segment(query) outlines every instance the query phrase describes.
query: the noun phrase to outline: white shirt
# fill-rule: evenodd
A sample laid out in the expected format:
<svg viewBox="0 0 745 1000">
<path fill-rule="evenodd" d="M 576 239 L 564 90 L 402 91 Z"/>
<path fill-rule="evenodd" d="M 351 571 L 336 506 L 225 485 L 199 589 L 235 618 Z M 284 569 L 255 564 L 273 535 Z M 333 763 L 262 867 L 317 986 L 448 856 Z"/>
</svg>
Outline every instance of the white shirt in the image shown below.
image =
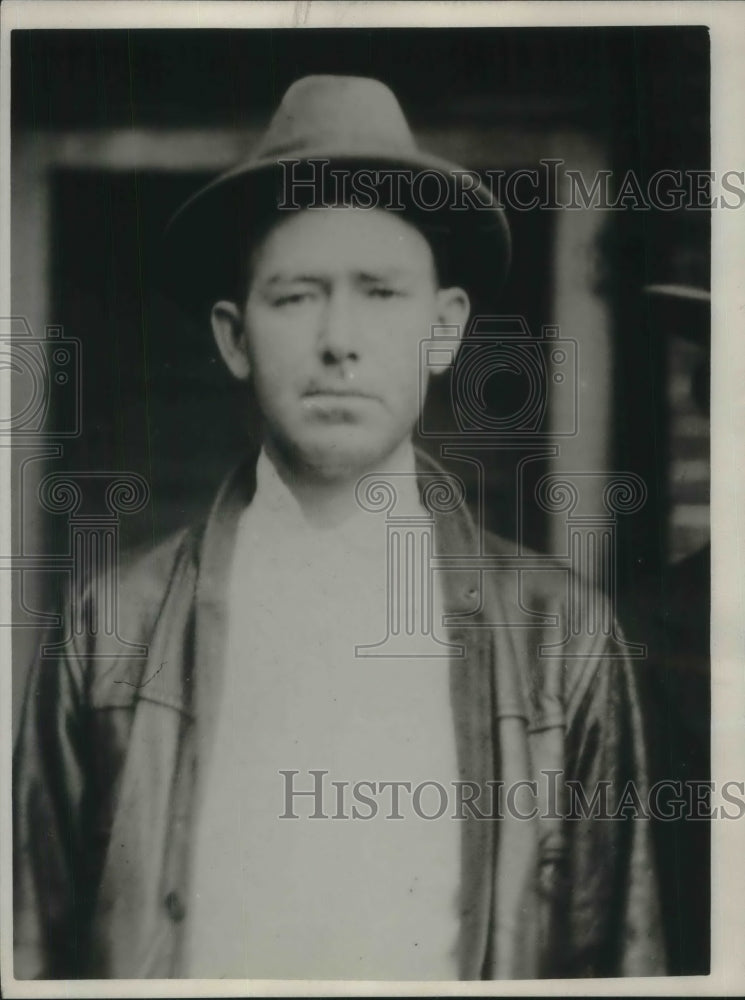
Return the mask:
<svg viewBox="0 0 745 1000">
<path fill-rule="evenodd" d="M 192 978 L 456 979 L 461 825 L 452 816 L 451 799 L 442 818 L 427 821 L 414 813 L 411 793 L 400 791 L 399 820 L 391 819 L 391 790 L 377 790 L 383 781 L 438 781 L 450 794 L 458 776 L 447 657 L 381 658 L 355 657 L 355 646 L 376 643 L 386 635 L 386 516 L 360 510 L 338 528 L 312 526 L 263 452 L 257 465 L 257 495 L 240 520 L 230 579 L 224 691 L 196 839 L 193 867 L 188 974 Z M 309 819 L 317 801 L 309 795 L 287 799 L 287 789 L 310 790 L 316 786 L 311 770 L 325 771 L 319 810 L 329 818 Z M 422 514 L 414 474 L 395 481 L 406 509 Z M 379 811 L 372 819 L 331 817 L 369 814 L 373 808 L 354 798 L 353 787 L 360 781 L 375 782 L 377 794 L 362 786 Z M 442 801 L 431 785 L 421 796 L 421 811 L 434 815 Z M 440 622 L 441 607 L 436 593 L 434 622 Z M 340 792 L 331 782 L 349 782 Z M 300 818 L 278 818 L 287 810 Z M 292 779 L 278 772 L 299 771 Z"/>
</svg>

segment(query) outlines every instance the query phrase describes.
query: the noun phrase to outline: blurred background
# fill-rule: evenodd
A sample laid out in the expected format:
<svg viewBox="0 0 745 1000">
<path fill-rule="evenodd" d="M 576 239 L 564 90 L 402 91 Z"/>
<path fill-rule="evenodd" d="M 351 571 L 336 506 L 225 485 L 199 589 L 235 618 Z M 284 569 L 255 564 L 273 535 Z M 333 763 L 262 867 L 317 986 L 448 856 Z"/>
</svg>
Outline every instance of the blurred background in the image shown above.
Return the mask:
<svg viewBox="0 0 745 1000">
<path fill-rule="evenodd" d="M 422 147 L 475 169 L 514 173 L 556 158 L 591 182 L 600 170 L 611 171 L 611 196 L 630 170 L 643 188 L 657 170 L 709 170 L 709 39 L 705 27 L 586 28 L 573 29 L 169 30 L 19 30 L 12 32 L 12 302 L 17 328 L 30 344 L 42 341 L 48 326 L 79 343 L 79 370 L 55 346 L 43 427 L 26 422 L 14 446 L 14 691 L 22 690 L 24 670 L 50 617 L 61 574 L 53 562 L 69 551 L 68 516 L 43 513 L 36 491 L 48 472 L 137 472 L 150 486 L 150 501 L 118 524 L 124 549 L 148 545 L 202 515 L 226 469 L 245 451 L 251 416 L 215 355 L 206 316 L 186 315 L 159 293 L 156 280 L 161 232 L 170 215 L 192 191 L 247 154 L 291 82 L 309 73 L 368 74 L 387 83 L 398 97 Z M 636 610 L 651 601 L 666 622 L 677 611 L 694 624 L 705 659 L 708 642 L 708 561 L 693 589 L 674 599 L 671 569 L 704 549 L 709 537 L 709 436 L 707 412 L 708 305 L 673 313 L 658 310 L 644 287 L 657 282 L 709 288 L 709 213 L 705 210 L 517 210 L 507 207 L 514 238 L 514 265 L 493 312 L 523 320 L 539 347 L 551 329 L 575 345 L 568 383 L 547 378 L 548 406 L 534 432 L 477 453 L 483 466 L 486 526 L 531 547 L 560 554 L 566 547 L 566 520 L 548 516 L 534 501 L 535 484 L 548 472 L 635 472 L 646 483 L 646 503 L 617 520 L 617 589 L 628 611 L 629 639 L 645 642 L 650 626 Z M 530 389 L 525 372 L 501 370 L 486 382 L 486 405 L 498 417 L 519 411 Z M 453 430 L 447 377 L 428 399 L 427 426 Z M 22 413 L 35 383 L 22 365 L 13 370 L 13 413 Z M 589 477 L 583 487 L 582 513 L 602 514 L 602 479 Z M 478 484 L 473 463 L 451 455 L 445 460 L 477 496 Z M 696 725 L 708 735 L 708 677 Z M 677 926 L 677 958 L 696 946 Z M 540 195 L 562 198 L 546 177 Z M 422 443 L 438 454 L 437 434 Z"/>
</svg>

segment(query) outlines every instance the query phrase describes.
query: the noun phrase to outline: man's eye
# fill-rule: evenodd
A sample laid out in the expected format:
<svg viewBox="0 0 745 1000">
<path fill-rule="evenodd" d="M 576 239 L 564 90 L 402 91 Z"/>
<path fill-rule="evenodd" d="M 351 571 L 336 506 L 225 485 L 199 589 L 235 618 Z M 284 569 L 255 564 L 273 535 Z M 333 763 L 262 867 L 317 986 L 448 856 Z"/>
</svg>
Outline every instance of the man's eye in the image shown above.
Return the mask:
<svg viewBox="0 0 745 1000">
<path fill-rule="evenodd" d="M 397 289 L 385 286 L 376 286 L 370 288 L 368 291 L 369 296 L 378 298 L 387 299 L 401 295 L 402 293 Z"/>
<path fill-rule="evenodd" d="M 297 305 L 309 300 L 311 296 L 309 292 L 296 292 L 278 296 L 272 301 L 275 306 Z"/>
</svg>

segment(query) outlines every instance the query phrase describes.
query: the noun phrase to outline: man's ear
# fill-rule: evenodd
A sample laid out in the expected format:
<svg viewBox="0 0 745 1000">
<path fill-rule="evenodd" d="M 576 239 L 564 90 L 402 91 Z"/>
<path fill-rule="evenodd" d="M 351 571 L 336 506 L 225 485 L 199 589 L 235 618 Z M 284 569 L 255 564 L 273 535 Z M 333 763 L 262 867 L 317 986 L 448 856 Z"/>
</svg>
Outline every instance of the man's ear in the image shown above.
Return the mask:
<svg viewBox="0 0 745 1000">
<path fill-rule="evenodd" d="M 437 293 L 437 324 L 451 328 L 452 332 L 448 340 L 448 347 L 451 351 L 451 357 L 441 364 L 433 364 L 429 361 L 428 366 L 432 374 L 440 374 L 446 370 L 454 360 L 463 338 L 470 314 L 470 300 L 465 290 L 456 286 L 439 289 Z"/>
<path fill-rule="evenodd" d="M 241 312 L 235 303 L 225 300 L 221 300 L 213 305 L 211 312 L 211 324 L 214 338 L 219 351 L 226 365 L 235 378 L 242 381 L 246 381 L 250 374 L 250 364 L 245 337 Z"/>
</svg>

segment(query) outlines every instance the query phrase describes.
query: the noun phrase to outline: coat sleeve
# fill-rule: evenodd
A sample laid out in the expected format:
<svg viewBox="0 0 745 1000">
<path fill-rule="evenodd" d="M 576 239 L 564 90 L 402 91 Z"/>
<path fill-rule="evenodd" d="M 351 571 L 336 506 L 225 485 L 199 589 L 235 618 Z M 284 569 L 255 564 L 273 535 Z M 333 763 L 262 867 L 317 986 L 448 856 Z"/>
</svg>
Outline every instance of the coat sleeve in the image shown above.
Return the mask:
<svg viewBox="0 0 745 1000">
<path fill-rule="evenodd" d="M 38 656 L 29 673 L 19 735 L 13 761 L 13 859 L 14 933 L 14 974 L 18 979 L 74 977 L 77 973 L 85 946 L 86 907 L 85 885 L 79 874 L 84 860 L 83 816 L 86 781 L 86 746 L 83 711 L 85 679 L 82 662 L 69 647 L 56 656 Z"/>
<path fill-rule="evenodd" d="M 43 644 L 29 672 L 22 715 L 13 760 L 13 840 L 14 972 L 17 979 L 86 977 L 91 962 L 92 924 L 127 752 L 129 748 L 136 696 L 149 656 L 129 653 L 121 659 L 118 637 L 99 627 L 97 593 L 114 593 L 113 584 L 101 590 L 93 579 L 76 602 L 68 595 L 63 603 L 63 618 L 70 628 L 74 620 L 79 630 L 45 657 Z M 192 567 L 193 534 L 182 530 L 129 566 L 117 592 L 119 623 L 131 644 L 147 649 L 159 614 L 174 579 L 179 580 L 188 607 L 193 588 L 191 575 L 185 586 L 173 568 L 183 560 Z M 47 637 L 47 643 L 61 638 L 56 634 Z"/>
<path fill-rule="evenodd" d="M 602 636 L 576 644 L 573 659 L 565 661 L 566 685 L 565 793 L 567 819 L 565 825 L 568 892 L 566 919 L 568 938 L 565 954 L 571 967 L 565 973 L 576 976 L 617 976 L 664 975 L 666 970 L 649 809 L 649 778 L 641 704 L 633 663 L 626 655 L 622 640 L 614 636 Z"/>
</svg>

